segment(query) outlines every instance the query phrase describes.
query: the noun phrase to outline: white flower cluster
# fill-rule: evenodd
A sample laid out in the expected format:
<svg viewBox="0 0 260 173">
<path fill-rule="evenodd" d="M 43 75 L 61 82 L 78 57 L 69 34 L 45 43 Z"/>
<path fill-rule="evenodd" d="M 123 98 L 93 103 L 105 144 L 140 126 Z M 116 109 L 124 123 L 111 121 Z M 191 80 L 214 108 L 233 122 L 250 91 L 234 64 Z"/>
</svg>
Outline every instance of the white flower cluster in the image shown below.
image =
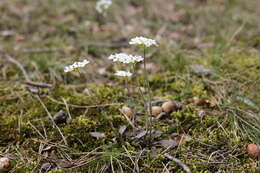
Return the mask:
<svg viewBox="0 0 260 173">
<path fill-rule="evenodd" d="M 69 72 L 75 70 L 77 68 L 83 67 L 88 64 L 89 64 L 89 61 L 88 60 L 84 60 L 81 62 L 75 62 L 71 65 L 67 66 L 64 68 L 64 72 Z"/>
<path fill-rule="evenodd" d="M 124 77 L 128 77 L 132 76 L 132 73 L 128 71 L 122 71 L 120 70 L 116 72 L 115 75 L 118 76 Z"/>
<path fill-rule="evenodd" d="M 124 64 L 135 63 L 140 62 L 144 60 L 144 57 L 140 56 L 132 55 L 124 53 L 117 53 L 109 56 L 108 59 L 113 61 L 114 62 L 120 62 Z M 129 43 L 131 45 L 138 45 L 143 46 L 147 48 L 151 46 L 156 46 L 158 45 L 156 41 L 152 39 L 147 38 L 140 36 L 141 37 L 136 37 L 131 39 Z M 132 73 L 129 71 L 124 71 L 120 70 L 115 73 L 116 76 L 128 77 L 132 76 Z"/>
<path fill-rule="evenodd" d="M 131 39 L 129 43 L 131 45 L 139 45 L 143 46 L 148 47 L 155 45 L 156 46 L 158 45 L 156 41 L 152 39 L 146 38 L 142 36 L 138 37 L 136 37 Z"/>
<path fill-rule="evenodd" d="M 114 62 L 120 62 L 126 64 L 139 62 L 143 61 L 143 57 L 140 56 L 130 55 L 123 53 L 116 53 L 118 54 L 113 54 L 108 57 L 108 59 L 112 60 Z"/>
<path fill-rule="evenodd" d="M 105 13 L 106 10 L 112 5 L 112 1 L 110 0 L 98 0 L 98 2 L 96 4 L 96 9 L 99 13 L 103 14 L 101 13 Z"/>
</svg>

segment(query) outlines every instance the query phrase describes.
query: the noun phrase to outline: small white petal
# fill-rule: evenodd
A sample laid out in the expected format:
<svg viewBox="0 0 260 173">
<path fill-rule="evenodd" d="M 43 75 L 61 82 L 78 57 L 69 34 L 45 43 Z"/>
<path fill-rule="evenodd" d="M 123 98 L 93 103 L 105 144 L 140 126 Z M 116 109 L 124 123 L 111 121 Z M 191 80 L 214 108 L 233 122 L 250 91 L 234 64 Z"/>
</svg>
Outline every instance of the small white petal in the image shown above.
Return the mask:
<svg viewBox="0 0 260 173">
<path fill-rule="evenodd" d="M 113 61 L 114 62 L 120 62 L 126 64 L 132 63 L 139 62 L 143 60 L 144 59 L 140 56 L 129 55 L 124 53 L 116 53 L 118 54 L 111 55 L 107 58 Z"/>
<path fill-rule="evenodd" d="M 81 61 L 83 62 L 74 62 L 72 65 L 66 66 L 65 65 L 64 72 L 69 72 L 75 70 L 77 68 L 83 67 L 89 63 L 89 61 L 85 60 Z"/>
<path fill-rule="evenodd" d="M 128 71 L 118 71 L 114 74 L 117 76 L 125 77 L 129 77 L 132 76 L 132 73 Z"/>
<path fill-rule="evenodd" d="M 131 39 L 129 43 L 131 45 L 142 45 L 146 47 L 149 47 L 155 45 L 153 46 L 157 46 L 158 45 L 156 41 L 152 39 L 147 38 L 140 36 L 141 37 L 136 37 Z"/>
<path fill-rule="evenodd" d="M 105 13 L 106 10 L 112 5 L 112 1 L 110 0 L 99 0 L 96 4 L 96 9 L 99 13 L 103 14 L 101 13 Z"/>
</svg>

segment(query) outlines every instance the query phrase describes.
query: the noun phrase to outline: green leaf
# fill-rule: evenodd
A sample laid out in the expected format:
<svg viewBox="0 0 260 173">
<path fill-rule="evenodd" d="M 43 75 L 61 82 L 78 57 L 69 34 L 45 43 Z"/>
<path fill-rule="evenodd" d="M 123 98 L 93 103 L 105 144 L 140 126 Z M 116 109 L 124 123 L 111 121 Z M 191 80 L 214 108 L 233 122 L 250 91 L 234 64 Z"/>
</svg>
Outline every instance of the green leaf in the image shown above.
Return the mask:
<svg viewBox="0 0 260 173">
<path fill-rule="evenodd" d="M 237 96 L 237 100 L 241 101 L 242 102 L 248 106 L 249 106 L 257 110 L 259 110 L 259 107 L 253 102 L 249 99 L 244 97 Z"/>
</svg>

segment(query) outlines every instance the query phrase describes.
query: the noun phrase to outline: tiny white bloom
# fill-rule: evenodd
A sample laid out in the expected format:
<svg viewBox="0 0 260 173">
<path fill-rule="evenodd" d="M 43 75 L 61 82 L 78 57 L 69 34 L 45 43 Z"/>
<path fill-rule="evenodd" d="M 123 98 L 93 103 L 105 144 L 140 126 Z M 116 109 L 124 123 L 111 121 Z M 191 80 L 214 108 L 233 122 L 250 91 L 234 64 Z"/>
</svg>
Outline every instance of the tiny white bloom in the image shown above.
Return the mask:
<svg viewBox="0 0 260 173">
<path fill-rule="evenodd" d="M 89 64 L 89 61 L 85 59 L 86 60 L 84 60 L 81 62 L 75 62 L 72 64 L 68 66 L 65 66 L 64 71 L 65 72 L 67 73 L 68 72 L 75 70 L 77 68 L 83 67 L 88 64 Z"/>
<path fill-rule="evenodd" d="M 132 56 L 132 60 L 135 62 L 140 62 L 144 60 L 145 59 L 141 56 Z"/>
<path fill-rule="evenodd" d="M 112 60 L 114 62 L 120 62 L 125 64 L 139 62 L 143 61 L 143 57 L 134 55 L 130 55 L 123 53 L 116 53 L 118 54 L 113 54 L 108 57 L 108 59 Z"/>
<path fill-rule="evenodd" d="M 124 77 L 128 77 L 132 76 L 132 73 L 128 71 L 122 71 L 120 70 L 116 72 L 115 75 L 118 76 Z"/>
<path fill-rule="evenodd" d="M 102 14 L 105 13 L 106 10 L 112 5 L 112 1 L 110 0 L 98 0 L 98 2 L 96 4 L 96 10 L 100 13 Z"/>
<path fill-rule="evenodd" d="M 66 73 L 73 70 L 70 66 L 66 66 L 64 69 L 64 73 L 65 71 Z"/>
<path fill-rule="evenodd" d="M 152 39 L 146 38 L 142 36 L 138 37 L 136 37 L 131 39 L 129 43 L 131 45 L 141 45 L 147 47 L 153 46 L 153 45 L 157 46 L 158 45 L 156 41 Z"/>
</svg>

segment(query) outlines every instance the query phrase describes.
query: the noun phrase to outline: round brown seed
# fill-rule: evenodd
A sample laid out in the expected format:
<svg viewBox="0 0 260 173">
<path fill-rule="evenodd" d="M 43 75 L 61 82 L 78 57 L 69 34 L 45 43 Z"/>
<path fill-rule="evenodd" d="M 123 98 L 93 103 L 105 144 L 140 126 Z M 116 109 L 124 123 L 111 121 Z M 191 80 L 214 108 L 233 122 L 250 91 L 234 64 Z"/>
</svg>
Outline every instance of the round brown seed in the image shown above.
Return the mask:
<svg viewBox="0 0 260 173">
<path fill-rule="evenodd" d="M 152 109 L 152 115 L 155 116 L 159 115 L 162 111 L 163 111 L 161 107 L 157 106 L 153 106 Z"/>
<path fill-rule="evenodd" d="M 166 101 L 168 102 L 164 102 L 162 106 L 162 110 L 167 113 L 171 113 L 174 109 L 174 103 L 171 101 Z"/>
<path fill-rule="evenodd" d="M 126 106 L 123 106 L 121 110 L 123 114 L 125 114 L 128 118 L 132 119 L 134 115 L 134 113 L 132 109 Z"/>
</svg>

